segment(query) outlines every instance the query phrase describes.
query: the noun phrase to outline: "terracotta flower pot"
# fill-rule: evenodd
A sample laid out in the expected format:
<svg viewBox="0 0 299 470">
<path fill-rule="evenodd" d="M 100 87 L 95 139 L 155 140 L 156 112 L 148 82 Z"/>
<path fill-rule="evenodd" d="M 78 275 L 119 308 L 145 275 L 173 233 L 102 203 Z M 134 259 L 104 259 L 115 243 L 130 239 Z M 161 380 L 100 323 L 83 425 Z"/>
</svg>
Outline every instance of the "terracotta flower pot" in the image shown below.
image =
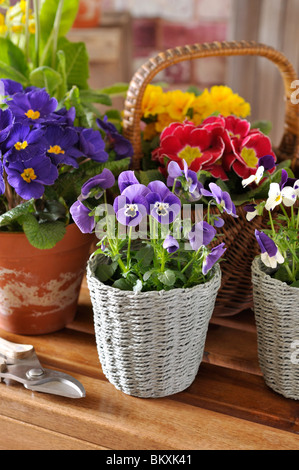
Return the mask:
<svg viewBox="0 0 299 470">
<path fill-rule="evenodd" d="M 64 327 L 73 320 L 75 316 L 80 288 L 90 250 L 91 244 L 94 239 L 92 235 L 85 235 L 81 233 L 75 224 L 71 224 L 67 228 L 65 237 L 51 250 L 39 250 L 30 245 L 24 233 L 0 233 L 0 328 L 16 334 L 33 335 L 44 334 L 56 331 Z"/>
</svg>

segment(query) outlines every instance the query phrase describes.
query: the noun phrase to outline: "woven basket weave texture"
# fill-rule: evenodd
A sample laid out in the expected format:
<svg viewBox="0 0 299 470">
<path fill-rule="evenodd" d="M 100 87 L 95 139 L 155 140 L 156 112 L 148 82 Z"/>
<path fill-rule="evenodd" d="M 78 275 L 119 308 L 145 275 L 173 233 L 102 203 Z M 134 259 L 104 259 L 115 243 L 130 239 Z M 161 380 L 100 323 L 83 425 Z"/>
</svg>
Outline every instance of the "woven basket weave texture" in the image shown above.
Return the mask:
<svg viewBox="0 0 299 470">
<path fill-rule="evenodd" d="M 254 308 L 258 338 L 258 352 L 260 365 L 266 384 L 275 391 L 288 398 L 299 400 L 299 364 L 295 354 L 295 347 L 299 348 L 299 288 L 291 287 L 285 283 L 274 279 L 267 274 L 259 257 L 256 257 L 252 265 L 252 273 Z"/>
<path fill-rule="evenodd" d="M 221 281 L 221 273 L 219 265 L 215 268 L 215 274 L 210 282 L 187 289 L 175 289 L 167 291 L 137 293 L 127 292 L 105 285 L 96 278 L 94 274 L 97 265 L 106 259 L 102 256 L 90 257 L 87 269 L 87 280 L 94 312 L 94 322 L 98 354 L 103 371 L 108 380 L 118 389 L 127 394 L 144 398 L 155 398 L 175 394 L 189 387 L 195 379 L 202 359 L 209 322 L 213 312 L 216 297 Z"/>
</svg>

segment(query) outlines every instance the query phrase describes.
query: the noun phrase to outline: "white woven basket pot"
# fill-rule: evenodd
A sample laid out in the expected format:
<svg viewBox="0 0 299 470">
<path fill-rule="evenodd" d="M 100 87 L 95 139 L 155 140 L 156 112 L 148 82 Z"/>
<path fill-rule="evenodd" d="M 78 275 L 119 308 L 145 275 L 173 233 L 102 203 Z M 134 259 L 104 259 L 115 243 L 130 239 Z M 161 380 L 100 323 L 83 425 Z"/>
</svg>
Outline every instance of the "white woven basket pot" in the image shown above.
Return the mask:
<svg viewBox="0 0 299 470">
<path fill-rule="evenodd" d="M 288 398 L 299 400 L 299 288 L 291 287 L 285 283 L 272 278 L 266 273 L 266 269 L 258 256 L 254 261 L 252 265 L 252 275 L 254 308 L 257 330 L 259 362 L 266 384 L 278 393 Z"/>
<path fill-rule="evenodd" d="M 197 374 L 202 359 L 209 322 L 213 312 L 216 298 L 221 282 L 221 272 L 218 264 L 212 280 L 205 284 L 186 289 L 177 289 L 166 291 L 139 293 L 127 292 L 105 285 L 93 275 L 99 261 L 103 263 L 103 256 L 90 258 L 87 269 L 87 280 L 94 312 L 94 320 L 97 348 L 103 371 L 108 380 L 119 390 L 127 394 L 143 398 L 155 398 L 171 395 L 182 391 L 191 385 Z"/>
</svg>

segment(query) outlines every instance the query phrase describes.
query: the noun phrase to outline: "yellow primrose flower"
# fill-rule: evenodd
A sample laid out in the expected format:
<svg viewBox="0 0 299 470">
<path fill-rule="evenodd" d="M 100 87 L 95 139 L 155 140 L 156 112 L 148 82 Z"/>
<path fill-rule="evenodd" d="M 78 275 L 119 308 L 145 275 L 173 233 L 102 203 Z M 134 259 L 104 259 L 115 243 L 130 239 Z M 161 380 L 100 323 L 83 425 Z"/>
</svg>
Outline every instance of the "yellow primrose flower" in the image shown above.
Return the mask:
<svg viewBox="0 0 299 470">
<path fill-rule="evenodd" d="M 245 118 L 251 114 L 251 107 L 249 103 L 248 103 L 241 97 L 237 94 L 235 94 L 230 98 L 229 103 L 229 113 L 242 118 Z"/>
<path fill-rule="evenodd" d="M 208 89 L 204 89 L 204 90 L 200 95 L 195 98 L 192 106 L 193 110 L 193 116 L 191 120 L 195 125 L 199 125 L 203 120 L 212 114 L 215 110 L 212 101 L 211 96 Z"/>
<path fill-rule="evenodd" d="M 185 93 L 180 90 L 175 90 L 167 92 L 167 97 L 169 100 L 166 106 L 166 110 L 174 122 L 175 121 L 182 122 L 186 116 L 188 110 L 191 108 L 195 98 L 195 94 L 186 92 Z"/>
<path fill-rule="evenodd" d="M 145 118 L 151 116 L 164 112 L 163 99 L 163 89 L 159 86 L 149 84 L 146 88 L 143 98 L 142 103 L 142 113 Z"/>
<path fill-rule="evenodd" d="M 160 133 L 174 121 L 168 113 L 162 113 L 157 116 L 157 121 L 155 124 L 155 128 L 158 133 Z"/>
</svg>

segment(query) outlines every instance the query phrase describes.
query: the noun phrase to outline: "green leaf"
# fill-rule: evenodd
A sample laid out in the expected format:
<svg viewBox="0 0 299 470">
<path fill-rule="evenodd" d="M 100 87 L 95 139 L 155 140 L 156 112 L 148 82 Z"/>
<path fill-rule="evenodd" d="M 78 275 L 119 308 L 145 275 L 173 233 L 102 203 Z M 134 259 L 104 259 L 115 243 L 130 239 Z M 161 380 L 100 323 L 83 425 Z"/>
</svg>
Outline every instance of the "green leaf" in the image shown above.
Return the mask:
<svg viewBox="0 0 299 470">
<path fill-rule="evenodd" d="M 294 281 L 291 285 L 291 287 L 295 287 L 299 288 L 299 280 Z"/>
<path fill-rule="evenodd" d="M 88 89 L 89 69 L 89 58 L 86 47 L 85 43 L 81 42 L 75 43 L 69 41 L 65 38 L 60 38 L 58 42 L 58 46 L 57 51 L 63 51 L 65 58 L 65 71 L 67 83 L 69 88 L 76 86 L 80 89 Z"/>
<path fill-rule="evenodd" d="M 50 249 L 54 247 L 64 236 L 66 232 L 65 224 L 61 221 L 38 223 L 38 222 L 34 215 L 29 215 L 22 217 L 22 224 L 24 232 L 27 238 L 31 245 L 39 249 Z"/>
<path fill-rule="evenodd" d="M 123 96 L 125 95 L 128 89 L 129 85 L 126 83 L 116 83 L 112 85 L 112 86 L 104 88 L 100 90 L 98 90 L 98 93 L 105 94 L 112 96 L 112 97 Z"/>
<path fill-rule="evenodd" d="M 112 278 L 117 268 L 118 264 L 117 261 L 116 263 L 108 264 L 110 265 L 104 264 L 98 265 L 96 270 L 95 273 L 96 277 L 102 282 L 105 282 Z"/>
<path fill-rule="evenodd" d="M 131 291 L 133 290 L 133 286 L 132 286 L 131 282 L 126 279 L 122 278 L 121 278 L 114 282 L 112 287 L 118 288 L 118 289 L 126 291 Z"/>
<path fill-rule="evenodd" d="M 40 13 L 41 37 L 45 43 L 51 34 L 54 25 L 55 19 L 59 4 L 62 0 L 41 0 L 40 7 Z M 58 36 L 63 36 L 67 35 L 73 24 L 75 20 L 78 13 L 79 5 L 80 0 L 64 0 L 63 4 L 61 20 L 60 22 Z"/>
<path fill-rule="evenodd" d="M 151 169 L 143 171 L 135 172 L 137 178 L 139 179 L 140 183 L 145 185 L 146 186 L 152 181 L 159 180 L 164 182 L 166 180 L 165 179 L 159 170 Z"/>
<path fill-rule="evenodd" d="M 109 95 L 103 93 L 99 93 L 94 90 L 90 89 L 86 90 L 82 90 L 80 94 L 82 102 L 85 103 L 97 103 L 102 104 L 107 106 L 111 106 L 112 104 L 111 97 L 110 99 Z"/>
<path fill-rule="evenodd" d="M 54 92 L 63 82 L 61 74 L 55 70 L 47 66 L 43 66 L 33 70 L 30 74 L 30 81 L 33 86 L 40 88 L 46 88 L 46 91 L 53 97 Z"/>
<path fill-rule="evenodd" d="M 158 274 L 158 278 L 162 284 L 163 284 L 169 287 L 173 286 L 176 280 L 176 276 L 174 272 L 168 269 L 162 273 L 160 273 Z"/>
<path fill-rule="evenodd" d="M 153 261 L 154 253 L 153 247 L 151 245 L 147 245 L 138 251 L 135 257 L 138 260 L 136 261 L 142 262 L 143 267 L 144 266 L 148 266 L 151 265 L 152 261 Z"/>
<path fill-rule="evenodd" d="M 251 124 L 251 129 L 259 129 L 263 134 L 268 135 L 269 135 L 272 129 L 272 123 L 269 121 L 263 120 L 259 120 L 261 121 L 256 121 Z"/>
<path fill-rule="evenodd" d="M 19 48 L 8 39 L 6 38 L 0 38 L 0 74 L 1 78 L 8 78 L 19 82 L 23 85 L 28 85 L 28 67 L 27 62 L 25 56 L 20 48 Z"/>
<path fill-rule="evenodd" d="M 16 221 L 22 216 L 29 214 L 35 211 L 34 203 L 34 199 L 32 199 L 20 205 L 19 205 L 0 216 L 0 227 L 7 226 Z"/>
</svg>

